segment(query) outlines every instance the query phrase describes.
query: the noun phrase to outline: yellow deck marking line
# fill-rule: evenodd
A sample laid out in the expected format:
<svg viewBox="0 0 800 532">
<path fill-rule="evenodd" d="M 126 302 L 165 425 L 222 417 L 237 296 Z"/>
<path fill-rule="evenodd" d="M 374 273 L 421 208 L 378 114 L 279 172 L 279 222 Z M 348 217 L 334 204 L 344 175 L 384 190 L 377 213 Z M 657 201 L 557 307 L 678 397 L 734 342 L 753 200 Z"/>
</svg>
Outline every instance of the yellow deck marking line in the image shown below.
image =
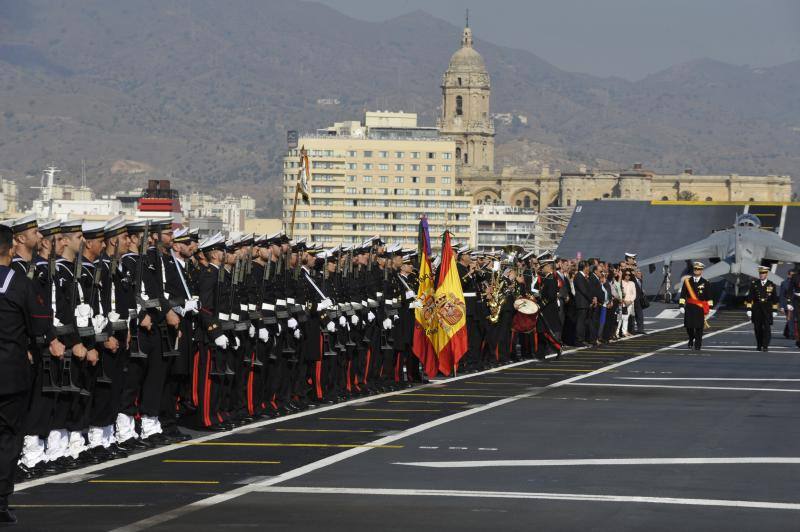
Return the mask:
<svg viewBox="0 0 800 532">
<path fill-rule="evenodd" d="M 403 445 L 392 445 L 388 446 L 380 445 L 358 444 L 339 444 L 317 443 L 286 443 L 264 442 L 224 442 L 209 441 L 205 442 L 186 442 L 182 445 L 201 446 L 223 446 L 246 447 L 306 447 L 317 448 L 358 448 L 362 447 L 387 448 L 403 448 Z"/>
<path fill-rule="evenodd" d="M 589 372 L 596 371 L 593 369 L 579 369 L 561 368 L 563 369 L 555 368 L 529 368 L 525 369 L 512 370 L 515 372 L 520 372 L 524 371 L 526 372 L 531 371 L 529 372 L 543 371 L 574 372 Z"/>
<path fill-rule="evenodd" d="M 334 421 L 381 421 L 404 422 L 408 422 L 410 419 L 402 418 L 357 418 L 335 417 L 320 417 L 319 420 Z"/>
<path fill-rule="evenodd" d="M 208 485 L 219 484 L 219 481 L 202 481 L 180 480 L 123 480 L 101 479 L 97 479 L 93 480 L 89 480 L 88 483 L 118 484 L 197 484 Z"/>
<path fill-rule="evenodd" d="M 436 394 L 422 393 L 420 394 L 408 394 L 408 396 L 415 397 L 464 397 L 487 398 L 505 398 L 510 396 L 487 395 L 483 394 Z"/>
<path fill-rule="evenodd" d="M 280 461 L 270 461 L 248 460 L 193 460 L 171 459 L 164 459 L 161 463 L 179 463 L 202 464 L 280 464 Z"/>
<path fill-rule="evenodd" d="M 440 412 L 440 409 L 397 409 L 391 408 L 387 409 L 369 408 L 357 408 L 356 411 L 386 412 Z"/>
<path fill-rule="evenodd" d="M 68 509 L 77 508 L 141 508 L 147 505 L 143 503 L 139 503 L 137 504 L 15 504 L 11 505 L 11 509 L 25 509 L 64 508 Z"/>
<path fill-rule="evenodd" d="M 418 400 L 391 400 L 387 403 L 408 403 L 431 404 L 450 404 L 459 405 L 470 404 L 466 401 L 440 401 Z"/>
<path fill-rule="evenodd" d="M 284 428 L 280 428 L 275 430 L 278 432 L 309 432 L 332 433 L 373 433 L 376 431 L 370 430 L 363 430 L 341 429 L 300 429 Z"/>
<path fill-rule="evenodd" d="M 470 384 L 483 385 L 509 385 L 526 386 L 530 384 L 518 382 L 496 381 L 492 382 L 469 382 Z"/>
</svg>

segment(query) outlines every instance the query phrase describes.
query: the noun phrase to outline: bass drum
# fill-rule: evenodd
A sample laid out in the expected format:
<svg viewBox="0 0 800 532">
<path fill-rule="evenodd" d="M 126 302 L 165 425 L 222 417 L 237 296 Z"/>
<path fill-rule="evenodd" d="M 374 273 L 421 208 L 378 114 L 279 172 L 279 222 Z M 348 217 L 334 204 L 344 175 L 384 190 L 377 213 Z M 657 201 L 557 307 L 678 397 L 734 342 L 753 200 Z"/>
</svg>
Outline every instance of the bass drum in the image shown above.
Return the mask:
<svg viewBox="0 0 800 532">
<path fill-rule="evenodd" d="M 512 320 L 512 331 L 525 334 L 533 332 L 536 328 L 539 310 L 538 304 L 531 298 L 525 297 L 521 297 L 514 301 L 515 313 Z"/>
</svg>

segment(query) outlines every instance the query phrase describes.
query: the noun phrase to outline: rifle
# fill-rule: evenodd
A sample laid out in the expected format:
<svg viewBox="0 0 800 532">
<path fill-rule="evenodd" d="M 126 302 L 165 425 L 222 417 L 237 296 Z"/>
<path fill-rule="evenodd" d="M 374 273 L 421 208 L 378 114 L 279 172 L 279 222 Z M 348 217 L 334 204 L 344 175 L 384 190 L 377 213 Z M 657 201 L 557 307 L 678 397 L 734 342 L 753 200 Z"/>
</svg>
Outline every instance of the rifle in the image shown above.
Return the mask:
<svg viewBox="0 0 800 532">
<path fill-rule="evenodd" d="M 42 365 L 42 376 L 43 374 L 42 389 L 42 393 L 53 393 L 58 392 L 60 388 L 56 383 L 52 371 L 52 359 L 47 345 L 42 341 L 40 345 L 40 349 Z M 52 299 L 51 303 L 55 305 L 55 284 L 54 280 L 56 271 L 55 244 L 56 237 L 54 234 L 50 240 L 50 252 L 48 258 L 48 279 L 49 285 L 48 290 L 50 291 Z"/>
<path fill-rule="evenodd" d="M 82 275 L 82 270 L 83 252 L 85 248 L 85 241 L 82 240 L 75 260 L 72 283 L 70 288 L 71 300 L 73 307 L 77 308 L 76 301 L 78 305 L 82 304 L 80 293 L 80 279 Z M 72 356 L 65 357 L 62 368 L 63 373 L 62 382 L 64 382 L 64 376 L 68 384 L 61 387 L 63 391 L 77 392 L 84 396 L 89 396 L 91 392 L 75 385 L 72 376 Z M 78 327 L 76 322 L 76 329 L 80 338 L 92 337 L 94 333 L 93 327 Z M 78 372 L 82 374 L 83 360 L 77 360 Z"/>
<path fill-rule="evenodd" d="M 149 220 L 145 222 L 144 231 L 140 237 L 140 241 L 136 263 L 136 270 L 134 278 L 134 300 L 142 312 L 149 308 L 154 308 L 153 300 L 149 299 L 145 300 L 142 296 L 142 283 L 144 264 L 146 256 L 150 222 Z M 136 358 L 145 359 L 149 356 L 140 349 L 139 340 L 139 328 L 138 311 L 135 307 L 129 315 L 129 320 L 136 320 L 130 327 L 131 337 L 130 358 Z"/>
</svg>

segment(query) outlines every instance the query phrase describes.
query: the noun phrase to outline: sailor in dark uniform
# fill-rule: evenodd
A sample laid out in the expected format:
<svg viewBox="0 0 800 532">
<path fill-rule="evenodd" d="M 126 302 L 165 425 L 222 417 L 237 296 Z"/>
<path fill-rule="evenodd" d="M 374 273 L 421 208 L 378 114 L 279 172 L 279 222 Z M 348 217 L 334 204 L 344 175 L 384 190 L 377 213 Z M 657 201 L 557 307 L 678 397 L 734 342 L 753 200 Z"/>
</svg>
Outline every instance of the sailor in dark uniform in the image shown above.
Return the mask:
<svg viewBox="0 0 800 532">
<path fill-rule="evenodd" d="M 775 284 L 767 278 L 770 271 L 765 265 L 758 268 L 759 279 L 751 281 L 749 291 L 745 303 L 747 310 L 747 315 L 753 323 L 756 338 L 757 350 L 767 352 L 770 343 L 773 318 L 777 315 L 778 305 L 778 290 Z"/>
<path fill-rule="evenodd" d="M 28 351 L 33 338 L 45 334 L 52 325 L 50 312 L 36 296 L 32 283 L 25 275 L 21 275 L 11 268 L 12 254 L 12 233 L 9 227 L 0 225 L 0 525 L 15 524 L 16 517 L 8 508 L 8 499 L 14 490 L 14 476 L 22 440 L 22 432 L 32 379 L 31 370 L 33 355 Z"/>
<path fill-rule="evenodd" d="M 679 302 L 681 312 L 684 313 L 684 324 L 689 339 L 688 348 L 697 351 L 701 349 L 704 329 L 706 321 L 706 316 L 713 305 L 711 285 L 702 275 L 705 266 L 700 262 L 694 262 L 693 267 L 693 274 L 685 278 L 682 285 Z"/>
</svg>

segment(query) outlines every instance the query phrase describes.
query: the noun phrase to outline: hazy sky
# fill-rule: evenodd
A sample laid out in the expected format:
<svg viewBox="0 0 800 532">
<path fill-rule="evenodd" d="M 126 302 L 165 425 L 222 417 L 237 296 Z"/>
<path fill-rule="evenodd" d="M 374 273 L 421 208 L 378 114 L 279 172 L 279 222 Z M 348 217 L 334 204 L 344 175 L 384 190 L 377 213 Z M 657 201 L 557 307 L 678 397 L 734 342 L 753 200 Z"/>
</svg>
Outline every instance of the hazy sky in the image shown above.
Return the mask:
<svg viewBox="0 0 800 532">
<path fill-rule="evenodd" d="M 463 25 L 465 8 L 469 7 L 472 27 L 477 37 L 502 45 L 529 50 L 562 69 L 604 76 L 614 75 L 630 79 L 637 79 L 681 62 L 706 57 L 740 65 L 770 66 L 800 59 L 800 0 L 319 0 L 355 18 L 366 20 L 383 20 L 419 9 L 458 25 Z"/>
</svg>

